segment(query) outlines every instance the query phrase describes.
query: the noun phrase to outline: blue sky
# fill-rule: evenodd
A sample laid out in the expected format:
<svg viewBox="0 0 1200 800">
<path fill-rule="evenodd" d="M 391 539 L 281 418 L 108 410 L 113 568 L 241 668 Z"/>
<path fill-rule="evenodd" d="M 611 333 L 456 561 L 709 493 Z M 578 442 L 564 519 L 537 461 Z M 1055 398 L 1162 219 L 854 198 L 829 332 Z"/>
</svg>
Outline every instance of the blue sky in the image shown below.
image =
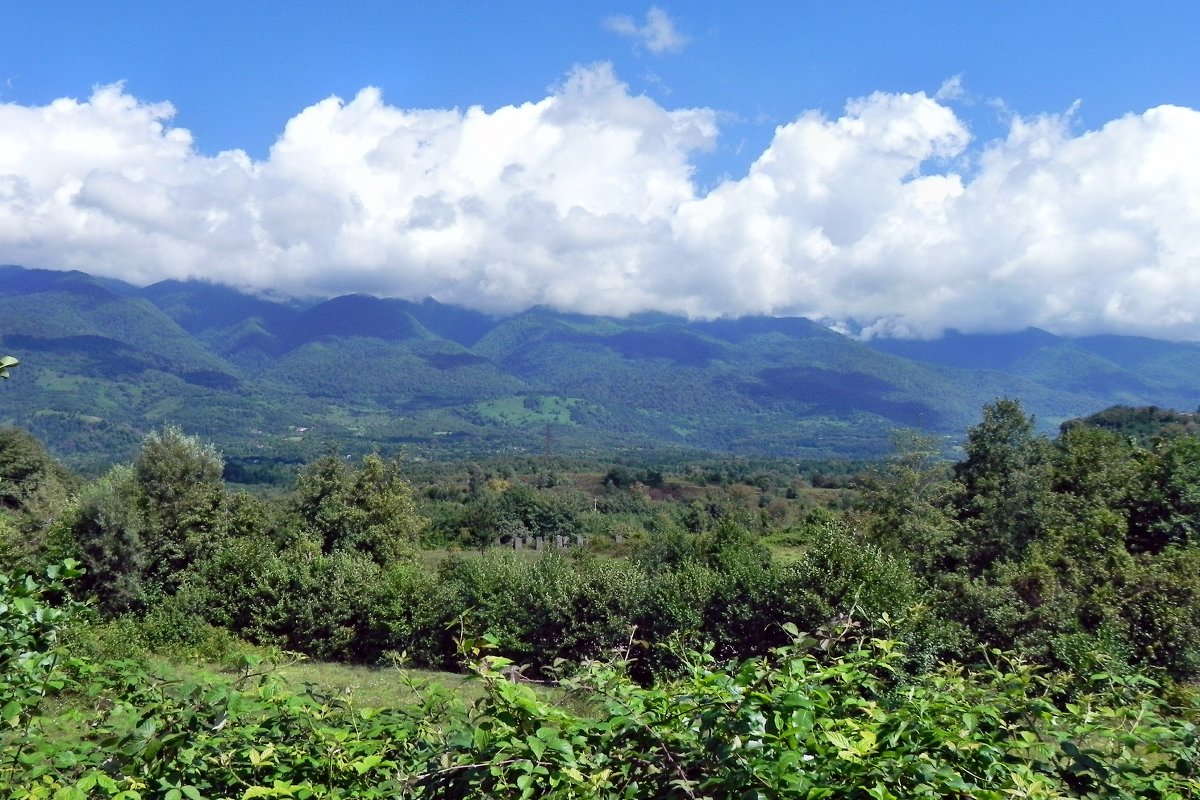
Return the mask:
<svg viewBox="0 0 1200 800">
<path fill-rule="evenodd" d="M 2 0 L 0 24 L 0 100 L 27 104 L 87 95 L 94 85 L 124 81 L 130 94 L 176 105 L 175 123 L 191 130 L 203 152 L 240 148 L 260 159 L 296 112 L 332 94 L 348 98 L 365 86 L 380 87 L 387 102 L 404 108 L 495 107 L 539 98 L 575 65 L 610 61 L 623 81 L 667 106 L 704 106 L 724 112 L 722 143 L 704 165 L 712 177 L 744 169 L 769 141 L 772 129 L 810 108 L 836 114 L 848 99 L 882 91 L 934 93 L 945 80 L 960 75 L 970 102 L 965 112 L 982 133 L 998 133 L 994 100 L 1023 115 L 1063 111 L 1079 100 L 1078 125 L 1094 125 L 1165 103 L 1200 107 L 1195 47 L 1200 38 L 1200 11 L 1194 3 L 1028 2 L 801 3 L 797 2 L 659 4 L 686 42 L 679 51 L 656 53 L 604 25 L 611 17 L 626 16 L 643 25 L 650 6 L 591 2 L 448 3 L 362 2 L 17 2 Z"/>
<path fill-rule="evenodd" d="M 253 288 L 316 294 L 356 291 L 437 298 L 502 312 L 539 302 L 597 314 L 657 309 L 697 316 L 796 312 L 866 335 L 935 335 L 947 327 L 988 330 L 1036 325 L 1065 333 L 1113 331 L 1200 339 L 1200 244 L 1195 237 L 1200 171 L 1193 149 L 1200 82 L 1194 55 L 1200 17 L 1192 3 L 600 3 L 0 2 L 0 262 L 92 271 L 143 282 L 169 277 L 201 277 Z"/>
</svg>

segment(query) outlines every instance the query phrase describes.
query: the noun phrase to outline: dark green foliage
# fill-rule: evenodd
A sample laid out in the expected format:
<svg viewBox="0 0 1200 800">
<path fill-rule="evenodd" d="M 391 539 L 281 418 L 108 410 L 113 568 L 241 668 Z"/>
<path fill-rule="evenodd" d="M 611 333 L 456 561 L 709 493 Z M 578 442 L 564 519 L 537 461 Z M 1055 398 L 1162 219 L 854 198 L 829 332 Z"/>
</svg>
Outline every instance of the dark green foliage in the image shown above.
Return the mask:
<svg viewBox="0 0 1200 800">
<path fill-rule="evenodd" d="M 1127 579 L 1127 584 L 1119 599 L 1120 618 L 1124 625 L 1133 663 L 1161 669 L 1170 676 L 1193 677 L 1200 674 L 1200 550 L 1169 550 L 1156 558 L 1140 557 Z"/>
<path fill-rule="evenodd" d="M 326 554 L 301 544 L 280 552 L 266 539 L 247 538 L 231 540 L 187 573 L 185 583 L 176 596 L 155 608 L 168 608 L 183 626 L 220 626 L 251 642 L 277 646 L 330 661 L 373 662 L 379 658 L 386 643 L 377 630 L 380 605 L 384 602 L 379 565 L 366 555 L 345 551 Z"/>
<path fill-rule="evenodd" d="M 952 477 L 950 468 L 941 457 L 937 440 L 912 433 L 903 433 L 896 436 L 896 452 L 886 463 L 867 473 L 860 485 L 862 490 L 856 502 L 856 520 L 862 527 L 867 540 L 887 553 L 909 558 L 915 570 L 925 578 L 932 578 L 947 567 L 956 541 L 961 538 L 962 525 L 955 507 L 964 492 L 963 485 Z"/>
<path fill-rule="evenodd" d="M 0 571 L 13 570 L 41 571 L 44 567 L 73 554 L 52 532 L 54 518 L 68 503 L 71 492 L 78 488 L 78 479 L 50 456 L 38 440 L 26 432 L 15 428 L 0 428 Z"/>
<path fill-rule="evenodd" d="M 241 633 L 257 641 L 275 644 L 323 659 L 359 662 L 377 660 L 382 653 L 376 646 L 378 638 L 365 629 L 375 605 L 380 573 L 378 565 L 367 557 L 347 552 L 315 554 L 301 550 L 291 550 L 275 556 L 256 566 L 251 575 L 254 583 L 244 589 L 242 595 L 254 611 L 255 616 L 250 627 Z"/>
<path fill-rule="evenodd" d="M 1065 429 L 1057 441 L 1054 470 L 1054 489 L 1056 493 L 1069 495 L 1092 506 L 1112 509 L 1116 511 L 1127 510 L 1138 501 L 1134 499 L 1144 493 L 1143 478 L 1147 453 L 1121 434 L 1089 426 L 1074 426 Z"/>
<path fill-rule="evenodd" d="M 748 318 L 704 322 L 659 315 L 610 318 L 563 314 L 539 307 L 502 320 L 443 305 L 356 296 L 309 304 L 272 302 L 208 284 L 172 282 L 139 289 L 83 275 L 12 267 L 0 270 L 0 345 L 22 353 L 22 380 L 5 382 L 5 417 L 42 437 L 69 464 L 94 475 L 133 454 L 143 434 L 169 419 L 217 443 L 229 460 L 229 477 L 240 482 L 287 484 L 291 467 L 320 455 L 330 442 L 358 456 L 379 448 L 432 458 L 546 450 L 545 425 L 553 422 L 551 450 L 576 453 L 647 448 L 704 455 L 705 451 L 827 459 L 880 456 L 897 424 L 956 436 L 990 397 L 1018 394 L 1043 419 L 1060 420 L 1120 401 L 1192 405 L 1197 394 L 1200 352 L 1195 345 L 1126 341 L 1152 353 L 1131 355 L 1112 343 L 1064 339 L 1041 332 L 1020 336 L 1014 349 L 992 337 L 963 360 L 922 357 L 919 343 L 858 342 L 804 319 Z"/>
<path fill-rule="evenodd" d="M 916 580 L 908 566 L 903 560 L 865 542 L 854 532 L 841 524 L 833 523 L 818 528 L 810 540 L 802 559 L 788 568 L 787 582 L 789 590 L 815 607 L 818 620 L 803 620 L 813 627 L 812 622 L 822 623 L 838 614 L 854 612 L 867 620 L 876 620 L 887 614 L 896 618 L 918 603 L 920 599 Z"/>
<path fill-rule="evenodd" d="M 522 483 L 510 484 L 503 480 L 489 489 L 482 488 L 473 493 L 452 524 L 457 538 L 464 544 L 481 549 L 499 541 L 508 543 L 514 537 L 546 537 L 552 540 L 555 535 L 576 535 L 581 531 L 580 507 L 560 494 L 534 488 Z"/>
<path fill-rule="evenodd" d="M 380 652 L 404 654 L 412 663 L 449 668 L 457 667 L 457 637 L 462 633 L 463 611 L 458 587 L 454 582 L 443 580 L 440 574 L 416 564 L 398 564 L 384 571 L 379 577 L 371 606 L 364 621 L 375 640 L 370 644 Z"/>
<path fill-rule="evenodd" d="M 1000 400 L 984 407 L 982 422 L 970 429 L 964 447 L 966 458 L 955 467 L 955 476 L 962 484 L 959 516 L 965 526 L 963 556 L 972 571 L 978 575 L 998 560 L 1006 560 L 1018 556 L 1042 534 L 1042 505 L 1046 502 L 1050 479 L 1050 451 L 1048 442 L 1036 434 L 1033 421 L 1015 400 Z"/>
<path fill-rule="evenodd" d="M 222 480 L 223 464 L 214 447 L 196 437 L 186 435 L 177 427 L 168 425 L 147 435 L 132 467 L 138 506 L 144 521 L 147 580 L 156 592 L 173 593 L 184 569 L 212 550 L 226 533 L 223 516 L 225 497 Z"/>
<path fill-rule="evenodd" d="M 1160 441 L 1146 460 L 1142 491 L 1127 504 L 1133 507 L 1133 528 L 1130 532 L 1131 548 L 1138 552 L 1158 552 L 1169 546 L 1183 547 L 1200 544 L 1200 436 L 1181 436 Z"/>
<path fill-rule="evenodd" d="M 574 661 L 597 656 L 628 641 L 632 625 L 638 616 L 648 583 L 645 576 L 623 562 L 573 561 L 554 554 L 533 560 L 510 557 L 449 561 L 439 573 L 440 581 L 452 591 L 455 603 L 451 608 L 463 616 L 464 628 L 471 633 L 491 632 L 502 651 L 521 663 L 532 663 L 534 672 L 542 672 L 559 658 Z"/>
<path fill-rule="evenodd" d="M 87 570 L 83 587 L 97 597 L 101 608 L 107 613 L 118 613 L 144 609 L 153 592 L 148 580 L 152 558 L 147 541 L 146 521 L 139 510 L 136 479 L 131 467 L 113 467 L 104 477 L 87 486 L 76 503 L 71 520 L 71 532 Z"/>
<path fill-rule="evenodd" d="M 1068 425 L 1054 444 L 1036 435 L 1032 421 L 1013 400 L 986 406 L 982 422 L 970 430 L 963 460 L 954 466 L 955 481 L 921 454 L 926 448 L 904 450 L 888 468 L 865 483 L 856 519 L 886 552 L 908 561 L 921 581 L 939 633 L 931 635 L 935 648 L 967 658 L 974 643 L 1016 650 L 1040 662 L 1084 669 L 1100 658 L 1124 668 L 1154 668 L 1178 680 L 1197 675 L 1194 624 L 1200 609 L 1194 580 L 1183 566 L 1194 562 L 1200 479 L 1200 439 L 1186 435 L 1162 439 L 1150 450 L 1121 434 L 1093 425 Z"/>
<path fill-rule="evenodd" d="M 158 597 L 175 592 L 187 567 L 208 555 L 225 534 L 225 499 L 220 458 L 212 447 L 170 425 L 147 436 L 132 467 L 115 466 L 101 479 L 84 488 L 67 522 L 88 574 L 84 586 L 95 593 L 104 609 L 111 612 L 142 611 Z"/>
<path fill-rule="evenodd" d="M 663 483 L 663 475 L 660 470 L 650 469 L 634 470 L 621 465 L 611 468 L 604 477 L 603 484 L 619 489 L 629 488 L 637 483 L 653 488 L 661 487 Z"/>
<path fill-rule="evenodd" d="M 22 430 L 10 427 L 0 427 L 0 508 L 15 510 L 25 509 L 28 505 L 40 503 L 45 506 L 61 501 L 77 482 L 73 475 L 53 458 L 36 438 Z"/>
<path fill-rule="evenodd" d="M 386 462 L 376 454 L 364 457 L 357 469 L 350 468 L 338 454 L 330 453 L 307 466 L 300 474 L 293 506 L 302 537 L 313 540 L 323 553 L 351 552 L 363 554 L 383 566 L 409 557 L 425 523 L 416 513 L 411 488 L 401 475 L 397 462 Z"/>
<path fill-rule="evenodd" d="M 21 663 L 0 657 L 0 696 L 10 728 L 0 729 L 0 792 L 21 800 L 68 798 L 342 797 L 347 798 L 680 798 L 716 797 L 979 798 L 1037 797 L 1184 800 L 1200 796 L 1200 757 L 1195 702 L 1173 710 L 1154 694 L 1152 681 L 1100 671 L 1087 678 L 1043 673 L 997 651 L 990 666 L 967 672 L 952 664 L 920 677 L 903 675 L 903 647 L 890 639 L 858 637 L 848 621 L 819 642 L 788 626 L 784 645 L 754 659 L 726 662 L 695 652 L 680 652 L 682 675 L 649 688 L 630 680 L 624 652 L 592 663 L 560 683 L 586 711 L 545 701 L 522 682 L 511 659 L 488 654 L 489 638 L 466 643 L 469 666 L 483 686 L 483 698 L 468 706 L 428 687 L 407 707 L 382 710 L 359 708 L 352 699 L 289 689 L 257 657 L 243 657 L 241 675 L 230 680 L 181 685 L 163 681 L 128 663 L 99 670 L 79 659 L 66 664 L 52 634 L 73 612 L 53 606 L 55 584 L 0 582 L 0 608 L 19 612 L 0 615 L 6 638 L 24 644 L 41 671 L 33 684 Z M 70 714 L 79 731 L 72 737 L 49 737 L 40 697 L 74 687 L 82 698 L 103 697 L 104 702 Z"/>
<path fill-rule="evenodd" d="M 313 538 L 323 552 L 331 552 L 339 541 L 350 513 L 347 503 L 347 496 L 352 472 L 342 457 L 332 452 L 306 465 L 297 478 L 293 510 L 307 535 Z"/>
<path fill-rule="evenodd" d="M 1077 419 L 1063 423 L 1061 430 L 1064 434 L 1076 427 L 1094 427 L 1108 430 L 1127 439 L 1134 439 L 1141 447 L 1149 447 L 1159 438 L 1197 434 L 1200 430 L 1195 414 L 1179 412 L 1154 406 L 1144 407 L 1134 407 L 1120 405 Z"/>
</svg>

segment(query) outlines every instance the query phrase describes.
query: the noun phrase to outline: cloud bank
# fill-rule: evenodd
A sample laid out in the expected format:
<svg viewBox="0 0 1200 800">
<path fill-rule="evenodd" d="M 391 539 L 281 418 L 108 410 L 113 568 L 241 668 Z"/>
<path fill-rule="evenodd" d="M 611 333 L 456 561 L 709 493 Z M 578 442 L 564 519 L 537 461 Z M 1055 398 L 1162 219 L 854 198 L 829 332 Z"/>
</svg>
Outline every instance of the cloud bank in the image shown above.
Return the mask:
<svg viewBox="0 0 1200 800">
<path fill-rule="evenodd" d="M 538 303 L 588 313 L 621 315 L 651 309 L 702 317 L 751 314 L 804 315 L 862 335 L 935 336 L 945 329 L 1000 332 L 1032 325 L 1067 334 L 1114 332 L 1200 339 L 1200 111 L 1167 105 L 1111 121 L 1096 131 L 1073 132 L 1070 114 L 1013 119 L 1003 139 L 979 143 L 947 102 L 923 94 L 877 94 L 850 101 L 836 119 L 811 110 L 782 126 L 745 176 L 701 194 L 692 180 L 692 158 L 717 143 L 719 115 L 710 109 L 669 109 L 629 91 L 605 64 L 577 69 L 542 99 L 492 110 L 397 109 L 370 88 L 348 101 L 329 97 L 290 119 L 265 161 L 254 161 L 241 151 L 202 155 L 186 130 L 171 126 L 172 106 L 139 101 L 118 85 L 97 88 L 87 101 L 63 99 L 42 107 L 0 104 L 0 263 L 79 269 L 140 283 L 191 277 L 302 296 L 362 292 L 413 298 L 430 297 L 492 312 L 512 312 Z"/>
</svg>

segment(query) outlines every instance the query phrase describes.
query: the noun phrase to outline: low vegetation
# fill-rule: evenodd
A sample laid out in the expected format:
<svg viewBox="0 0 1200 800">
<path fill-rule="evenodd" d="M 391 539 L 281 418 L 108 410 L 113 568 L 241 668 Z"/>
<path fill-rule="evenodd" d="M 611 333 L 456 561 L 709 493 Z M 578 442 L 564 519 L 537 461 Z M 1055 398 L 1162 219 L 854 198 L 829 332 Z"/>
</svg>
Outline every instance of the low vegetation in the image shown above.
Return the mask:
<svg viewBox="0 0 1200 800">
<path fill-rule="evenodd" d="M 1133 437 L 1117 427 L 1122 413 L 1066 426 L 1054 441 L 1040 435 L 1017 402 L 999 401 L 986 407 L 955 462 L 947 462 L 937 441 L 901 436 L 893 458 L 851 477 L 843 465 L 733 461 L 602 464 L 550 457 L 451 465 L 327 454 L 302 466 L 289 492 L 231 493 L 216 450 L 169 425 L 145 438 L 133 462 L 81 483 L 21 431 L 0 431 L 0 636 L 1 787 L 13 797 L 977 797 L 1200 797 L 1197 679 L 1200 674 L 1200 440 L 1175 417 L 1124 411 L 1131 425 L 1164 424 Z M 274 663 L 299 657 L 365 666 L 407 688 L 367 700 Z M 423 683 L 410 667 L 459 671 L 474 689 Z M 163 659 L 235 663 L 226 675 L 162 669 Z"/>
</svg>

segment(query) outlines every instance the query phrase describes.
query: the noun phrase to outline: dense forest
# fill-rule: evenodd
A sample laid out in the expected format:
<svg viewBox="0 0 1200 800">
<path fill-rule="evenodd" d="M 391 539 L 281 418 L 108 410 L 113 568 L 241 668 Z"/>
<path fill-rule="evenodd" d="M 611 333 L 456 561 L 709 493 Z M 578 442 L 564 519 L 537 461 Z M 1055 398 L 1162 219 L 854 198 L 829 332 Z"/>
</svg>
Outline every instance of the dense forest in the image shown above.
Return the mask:
<svg viewBox="0 0 1200 800">
<path fill-rule="evenodd" d="M 233 491 L 215 446 L 168 424 L 144 437 L 134 459 L 86 482 L 59 464 L 33 436 L 14 428 L 0 431 L 0 604 L 1 785 L 14 797 L 1162 797 L 1200 797 L 1200 442 L 1189 414 L 1123 407 L 1067 423 L 1051 440 L 1015 400 L 989 403 L 950 459 L 942 440 L 902 432 L 887 462 L 786 462 L 746 458 L 612 463 L 560 455 L 445 462 L 329 452 L 298 467 L 290 485 Z M 376 666 L 401 682 L 413 667 L 471 673 L 482 687 L 475 700 L 423 685 L 405 705 L 373 710 L 346 697 L 282 683 L 268 664 L 297 657 Z M 159 658 L 231 665 L 226 677 L 176 683 L 153 672 Z"/>
<path fill-rule="evenodd" d="M 30 431 L 67 465 L 92 478 L 113 463 L 132 460 L 145 434 L 171 421 L 220 448 L 234 484 L 288 483 L 299 465 L 315 460 L 331 445 L 359 457 L 375 450 L 438 461 L 526 453 L 588 455 L 640 452 L 646 460 L 703 458 L 711 452 L 790 459 L 881 458 L 889 451 L 891 430 L 912 427 L 956 442 L 985 403 L 997 397 L 1018 396 L 1048 434 L 1064 421 L 1118 403 L 1191 409 L 1200 393 L 1200 345 L 1123 336 L 1061 337 L 1033 329 L 1005 334 L 951 334 L 934 341 L 855 339 L 805 318 L 753 317 L 704 320 L 649 313 L 620 318 L 565 313 L 541 306 L 502 318 L 448 305 L 355 295 L 308 302 L 274 300 L 199 281 L 167 281 L 142 287 L 74 272 L 0 266 L 0 350 L 22 356 L 22 380 L 3 383 L 0 422 Z"/>
</svg>

